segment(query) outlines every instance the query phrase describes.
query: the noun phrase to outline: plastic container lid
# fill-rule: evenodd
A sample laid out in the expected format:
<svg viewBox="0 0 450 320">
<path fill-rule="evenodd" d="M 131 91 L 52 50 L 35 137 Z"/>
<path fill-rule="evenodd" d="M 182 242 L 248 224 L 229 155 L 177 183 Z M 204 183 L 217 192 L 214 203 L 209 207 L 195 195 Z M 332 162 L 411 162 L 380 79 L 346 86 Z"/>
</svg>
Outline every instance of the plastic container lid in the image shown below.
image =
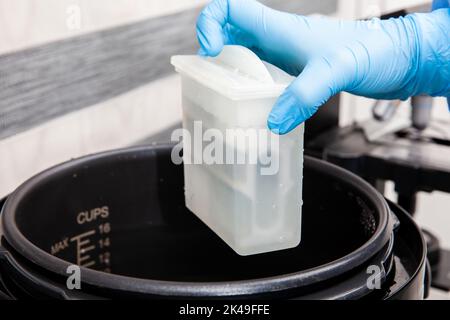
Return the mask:
<svg viewBox="0 0 450 320">
<path fill-rule="evenodd" d="M 214 58 L 194 55 L 188 56 L 176 56 L 172 57 L 171 62 L 179 73 L 194 79 L 203 85 L 233 100 L 268 98 L 275 98 L 281 95 L 284 90 L 295 78 L 280 69 L 268 63 L 261 60 L 257 55 L 247 48 L 240 46 L 225 46 L 220 55 Z"/>
</svg>

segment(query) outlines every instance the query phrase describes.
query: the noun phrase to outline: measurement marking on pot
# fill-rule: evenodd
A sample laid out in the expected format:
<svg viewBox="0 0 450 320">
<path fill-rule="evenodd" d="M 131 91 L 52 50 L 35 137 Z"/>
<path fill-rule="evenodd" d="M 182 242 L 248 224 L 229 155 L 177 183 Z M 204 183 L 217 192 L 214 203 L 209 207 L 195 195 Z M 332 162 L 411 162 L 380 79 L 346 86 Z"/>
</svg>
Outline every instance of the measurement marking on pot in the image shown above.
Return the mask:
<svg viewBox="0 0 450 320">
<path fill-rule="evenodd" d="M 90 261 L 90 262 L 83 264 L 80 266 L 88 268 L 94 266 L 96 264 L 95 261 Z"/>
<path fill-rule="evenodd" d="M 55 243 L 51 246 L 50 251 L 52 255 L 55 255 L 60 252 L 64 250 L 69 247 L 69 240 L 68 238 L 64 238 L 64 239 Z"/>
<path fill-rule="evenodd" d="M 84 253 L 95 249 L 95 246 L 94 245 L 81 249 L 81 253 Z"/>
<path fill-rule="evenodd" d="M 85 267 L 90 267 L 95 265 L 95 260 L 92 259 L 90 255 L 85 253 L 95 250 L 96 246 L 94 245 L 88 245 L 92 243 L 90 238 L 96 234 L 96 230 L 91 230 L 73 237 L 69 240 L 72 242 L 76 242 L 76 260 L 78 265 Z"/>
<path fill-rule="evenodd" d="M 51 254 L 59 257 L 64 258 L 64 252 L 70 251 L 75 253 L 75 258 L 73 262 L 78 266 L 88 268 L 93 267 L 97 270 L 111 273 L 111 254 L 110 250 L 111 246 L 111 224 L 109 221 L 109 207 L 105 206 L 104 207 L 90 210 L 78 214 L 76 222 L 80 225 L 92 224 L 92 229 L 82 233 L 77 234 L 71 237 L 66 237 L 51 244 L 50 249 Z M 97 219 L 104 219 L 102 222 Z"/>
</svg>

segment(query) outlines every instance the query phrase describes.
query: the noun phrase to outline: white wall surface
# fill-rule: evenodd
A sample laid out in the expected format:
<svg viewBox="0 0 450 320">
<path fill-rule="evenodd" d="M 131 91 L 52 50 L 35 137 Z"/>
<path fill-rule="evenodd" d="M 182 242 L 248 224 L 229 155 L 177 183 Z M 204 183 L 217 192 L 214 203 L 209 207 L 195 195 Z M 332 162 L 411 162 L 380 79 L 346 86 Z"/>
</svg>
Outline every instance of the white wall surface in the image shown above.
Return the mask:
<svg viewBox="0 0 450 320">
<path fill-rule="evenodd" d="M 9 193 L 29 177 L 51 166 L 70 159 L 98 151 L 123 147 L 166 128 L 181 120 L 180 100 L 180 89 L 177 77 L 173 76 L 155 82 L 105 102 L 59 118 L 25 132 L 0 141 L 0 197 Z M 8 53 L 53 41 L 168 14 L 205 4 L 207 0 L 48 0 L 0 0 L 0 54 Z M 81 28 L 72 28 L 73 8 L 80 8 Z"/>
<path fill-rule="evenodd" d="M 81 0 L 0 0 L 0 54 L 6 53 L 49 42 L 104 29 L 141 20 L 172 13 L 204 4 L 208 0 Z"/>
<path fill-rule="evenodd" d="M 11 192 L 16 186 L 35 174 L 49 167 L 76 157 L 93 153 L 123 147 L 150 135 L 155 134 L 177 123 L 181 117 L 180 85 L 178 77 L 171 76 L 91 107 L 53 120 L 45 124 L 4 140 L 0 140 L 0 198 Z"/>
</svg>

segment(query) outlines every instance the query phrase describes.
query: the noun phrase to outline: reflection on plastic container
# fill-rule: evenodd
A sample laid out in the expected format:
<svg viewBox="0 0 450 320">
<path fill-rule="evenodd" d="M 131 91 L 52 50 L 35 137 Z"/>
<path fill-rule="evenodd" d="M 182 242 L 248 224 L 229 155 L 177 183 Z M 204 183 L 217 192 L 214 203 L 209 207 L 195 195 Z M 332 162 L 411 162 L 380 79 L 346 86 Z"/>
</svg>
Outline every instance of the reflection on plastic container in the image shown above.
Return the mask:
<svg viewBox="0 0 450 320">
<path fill-rule="evenodd" d="M 186 131 L 184 146 L 186 205 L 193 212 L 240 255 L 250 255 L 295 247 L 300 243 L 301 231 L 302 181 L 303 159 L 303 125 L 286 136 L 278 136 L 267 130 L 267 117 L 276 100 L 293 78 L 277 68 L 262 61 L 250 50 L 237 46 L 226 46 L 218 58 L 205 58 L 197 56 L 177 56 L 172 58 L 172 63 L 181 75 L 183 94 L 183 126 Z M 209 156 L 215 159 L 204 159 Z"/>
</svg>

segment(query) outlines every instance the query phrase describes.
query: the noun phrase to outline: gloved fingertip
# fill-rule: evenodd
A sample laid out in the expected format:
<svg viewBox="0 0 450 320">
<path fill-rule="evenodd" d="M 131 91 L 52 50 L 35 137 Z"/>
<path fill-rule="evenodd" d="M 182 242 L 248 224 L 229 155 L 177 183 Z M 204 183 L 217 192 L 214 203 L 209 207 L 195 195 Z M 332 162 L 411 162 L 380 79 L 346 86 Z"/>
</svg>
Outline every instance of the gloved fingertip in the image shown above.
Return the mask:
<svg viewBox="0 0 450 320">
<path fill-rule="evenodd" d="M 277 101 L 272 110 L 268 118 L 268 126 L 271 131 L 277 134 L 282 135 L 286 134 L 295 129 L 298 125 L 306 120 L 299 117 L 298 108 L 297 101 L 293 95 L 289 90 L 286 90 L 280 97 Z"/>
<path fill-rule="evenodd" d="M 198 20 L 197 25 L 197 38 L 200 45 L 201 51 L 202 49 L 201 55 L 214 57 L 220 54 L 224 45 L 224 37 L 222 27 L 216 21 L 212 20 L 205 15 L 201 15 Z"/>
<path fill-rule="evenodd" d="M 206 56 L 215 57 L 220 54 L 223 48 L 223 42 L 221 39 L 217 39 L 217 37 L 211 36 L 209 38 L 204 35 L 200 33 L 198 37 L 198 38 L 200 45 L 200 49 L 197 53 L 202 56 Z"/>
<path fill-rule="evenodd" d="M 267 125 L 270 130 L 274 133 L 280 135 L 284 133 L 281 130 L 284 120 L 283 116 L 276 113 L 277 112 L 272 111 L 268 118 Z"/>
<path fill-rule="evenodd" d="M 270 130 L 274 133 L 279 135 L 283 135 L 287 134 L 296 128 L 298 124 L 298 121 L 294 118 L 290 117 L 286 119 L 281 123 L 277 123 L 271 122 L 270 118 L 268 121 L 268 126 Z"/>
<path fill-rule="evenodd" d="M 269 130 L 278 135 L 282 135 L 282 132 L 280 130 L 280 125 L 278 123 L 272 122 L 270 118 L 269 117 L 267 124 Z"/>
<path fill-rule="evenodd" d="M 275 114 L 270 114 L 270 115 L 267 122 L 268 128 L 274 133 L 280 135 L 284 135 L 288 133 L 294 129 L 297 125 L 298 122 L 296 118 L 291 116 L 290 115 L 286 116 Z"/>
<path fill-rule="evenodd" d="M 197 53 L 198 55 L 204 57 L 208 56 L 207 52 L 202 48 L 200 48 Z"/>
<path fill-rule="evenodd" d="M 282 133 L 281 133 L 279 128 L 276 126 L 274 126 L 269 123 L 268 122 L 268 127 L 270 131 L 277 135 L 282 135 Z"/>
</svg>

